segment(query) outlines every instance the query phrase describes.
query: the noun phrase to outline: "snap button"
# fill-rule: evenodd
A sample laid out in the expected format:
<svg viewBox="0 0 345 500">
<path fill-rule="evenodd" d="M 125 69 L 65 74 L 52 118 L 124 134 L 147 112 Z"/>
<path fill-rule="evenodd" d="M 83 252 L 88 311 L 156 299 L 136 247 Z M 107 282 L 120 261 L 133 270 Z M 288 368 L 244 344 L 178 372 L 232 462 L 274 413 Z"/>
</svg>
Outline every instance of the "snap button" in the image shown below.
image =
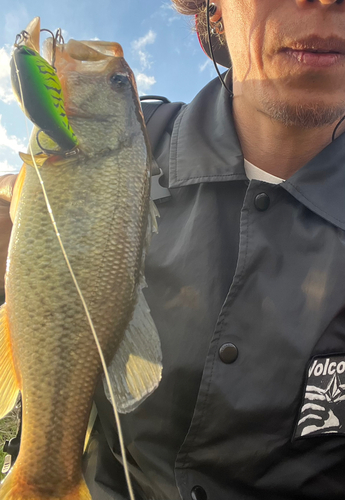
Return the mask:
<svg viewBox="0 0 345 500">
<path fill-rule="evenodd" d="M 238 355 L 238 350 L 236 346 L 234 344 L 230 343 L 225 343 L 220 347 L 219 352 L 219 356 L 222 362 L 226 364 L 230 364 L 234 362 L 237 359 Z"/>
<path fill-rule="evenodd" d="M 262 211 L 264 211 L 268 209 L 270 204 L 270 200 L 269 196 L 265 193 L 261 193 L 255 196 L 254 204 L 257 210 Z"/>
<path fill-rule="evenodd" d="M 202 487 L 197 485 L 196 487 L 195 485 L 191 491 L 191 496 L 192 500 L 207 500 L 207 496 L 206 491 Z"/>
</svg>

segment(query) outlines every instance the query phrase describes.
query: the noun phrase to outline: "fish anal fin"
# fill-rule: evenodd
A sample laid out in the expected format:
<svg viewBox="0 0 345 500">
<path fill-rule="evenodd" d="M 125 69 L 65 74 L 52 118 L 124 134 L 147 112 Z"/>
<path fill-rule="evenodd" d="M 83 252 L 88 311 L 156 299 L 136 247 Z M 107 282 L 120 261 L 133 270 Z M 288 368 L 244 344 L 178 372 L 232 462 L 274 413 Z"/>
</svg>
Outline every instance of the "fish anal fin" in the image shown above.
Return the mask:
<svg viewBox="0 0 345 500">
<path fill-rule="evenodd" d="M 150 314 L 150 311 L 143 294 L 140 289 L 137 305 L 134 312 L 133 317 L 126 331 L 123 339 L 109 367 L 109 374 L 117 408 L 120 413 L 127 413 L 132 411 L 154 391 L 158 386 L 161 379 L 162 369 L 162 356 L 160 342 L 157 330 Z M 104 381 L 105 392 L 109 400 L 110 396 L 105 380 Z"/>
<path fill-rule="evenodd" d="M 6 304 L 3 304 L 0 308 L 0 419 L 4 417 L 7 413 L 11 411 L 15 405 L 18 397 L 19 389 L 19 384 L 17 380 L 12 354 L 10 339 L 10 331 L 8 321 Z"/>
<path fill-rule="evenodd" d="M 89 419 L 88 426 L 85 438 L 84 445 L 84 454 L 86 450 L 89 443 L 89 442 L 91 435 L 97 416 L 97 409 L 95 403 L 93 403 L 90 414 Z"/>
</svg>

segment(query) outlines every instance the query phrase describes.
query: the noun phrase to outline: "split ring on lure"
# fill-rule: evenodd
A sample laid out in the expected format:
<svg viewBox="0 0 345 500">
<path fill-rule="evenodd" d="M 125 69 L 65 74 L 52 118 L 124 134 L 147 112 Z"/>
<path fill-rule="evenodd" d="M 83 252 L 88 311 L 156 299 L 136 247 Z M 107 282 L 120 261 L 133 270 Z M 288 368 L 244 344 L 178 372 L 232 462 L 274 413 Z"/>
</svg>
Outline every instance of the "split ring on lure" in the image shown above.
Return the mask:
<svg viewBox="0 0 345 500">
<path fill-rule="evenodd" d="M 11 68 L 11 80 L 14 93 L 27 117 L 40 129 L 37 135 L 37 141 L 43 152 L 50 154 L 63 154 L 77 147 L 78 141 L 69 123 L 65 110 L 63 93 L 61 84 L 54 68 L 37 52 L 25 44 L 27 40 L 28 34 L 23 31 L 16 39 L 15 47 L 10 64 Z M 59 146 L 60 150 L 49 150 L 41 146 L 38 138 L 42 131 Z M 24 106 L 22 102 L 18 72 L 22 88 Z M 24 42 L 24 45 L 19 44 Z"/>
</svg>

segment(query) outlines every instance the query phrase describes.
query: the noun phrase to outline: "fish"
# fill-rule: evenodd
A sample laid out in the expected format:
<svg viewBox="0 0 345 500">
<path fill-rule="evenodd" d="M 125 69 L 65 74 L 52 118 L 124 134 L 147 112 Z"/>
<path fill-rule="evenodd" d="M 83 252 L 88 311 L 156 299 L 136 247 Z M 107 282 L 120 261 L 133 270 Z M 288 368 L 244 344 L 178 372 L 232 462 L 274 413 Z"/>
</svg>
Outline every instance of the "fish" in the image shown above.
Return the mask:
<svg viewBox="0 0 345 500">
<path fill-rule="evenodd" d="M 45 41 L 44 56 L 49 63 L 55 55 L 54 63 L 64 96 L 64 108 L 79 147 L 72 154 L 44 153 L 36 140 L 39 127 L 37 123 L 30 140 L 30 146 L 46 190 L 59 233 L 91 316 L 106 361 L 118 411 L 125 413 L 133 410 L 158 387 L 162 374 L 162 356 L 159 336 L 142 291 L 145 285 L 144 263 L 151 236 L 157 229 L 157 212 L 150 198 L 150 185 L 152 158 L 133 73 L 126 62 L 120 44 L 112 42 L 70 40 L 66 43 L 53 44 L 51 38 Z M 62 253 L 50 218 L 31 154 L 23 154 L 24 162 L 15 186 L 11 207 L 13 227 L 9 248 L 5 280 L 5 302 L 0 309 L 0 419 L 14 407 L 20 392 L 22 401 L 22 436 L 18 458 L 0 487 L 0 500 L 92 500 L 81 470 L 83 450 L 95 388 L 102 375 L 102 365 L 84 310 Z M 26 29 L 33 49 L 38 53 L 40 20 L 36 17 Z"/>
</svg>

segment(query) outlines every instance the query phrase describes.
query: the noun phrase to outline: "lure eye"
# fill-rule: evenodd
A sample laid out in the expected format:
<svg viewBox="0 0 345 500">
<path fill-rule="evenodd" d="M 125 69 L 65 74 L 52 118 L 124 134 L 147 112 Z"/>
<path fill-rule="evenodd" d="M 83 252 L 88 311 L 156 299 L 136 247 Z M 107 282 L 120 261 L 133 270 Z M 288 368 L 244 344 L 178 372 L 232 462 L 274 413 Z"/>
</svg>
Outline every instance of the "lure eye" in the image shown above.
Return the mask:
<svg viewBox="0 0 345 500">
<path fill-rule="evenodd" d="M 115 74 L 110 77 L 111 84 L 112 84 L 115 88 L 120 89 L 124 88 L 129 85 L 129 80 L 127 76 L 122 74 Z"/>
<path fill-rule="evenodd" d="M 36 56 L 37 54 L 36 52 L 26 47 L 26 53 L 30 55 Z"/>
</svg>

